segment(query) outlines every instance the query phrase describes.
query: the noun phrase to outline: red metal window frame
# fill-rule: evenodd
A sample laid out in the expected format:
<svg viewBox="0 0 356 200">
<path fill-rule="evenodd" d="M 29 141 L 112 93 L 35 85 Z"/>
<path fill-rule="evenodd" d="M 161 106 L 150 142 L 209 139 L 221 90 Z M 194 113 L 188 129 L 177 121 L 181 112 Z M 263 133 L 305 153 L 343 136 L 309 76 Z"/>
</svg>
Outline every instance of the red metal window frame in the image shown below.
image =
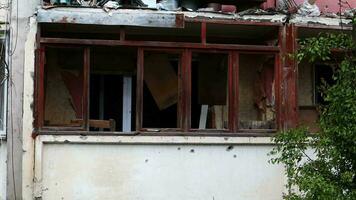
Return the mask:
<svg viewBox="0 0 356 200">
<path fill-rule="evenodd" d="M 181 69 L 182 77 L 181 79 L 179 97 L 180 106 L 178 110 L 180 118 L 179 122 L 179 131 L 186 133 L 195 133 L 190 127 L 191 121 L 190 99 L 191 97 L 191 60 L 192 52 L 200 51 L 210 53 L 226 52 L 228 55 L 229 81 L 228 79 L 229 89 L 229 133 L 236 133 L 246 131 L 239 129 L 239 58 L 240 53 L 247 54 L 275 54 L 275 72 L 276 82 L 275 86 L 276 96 L 276 121 L 277 129 L 281 128 L 283 123 L 282 108 L 282 79 L 283 69 L 282 65 L 283 60 L 281 52 L 283 49 L 283 42 L 285 38 L 284 27 L 280 26 L 280 33 L 279 37 L 280 42 L 278 46 L 248 45 L 226 44 L 210 44 L 206 43 L 206 23 L 202 21 L 201 32 L 201 43 L 167 42 L 135 41 L 129 41 L 125 40 L 125 30 L 120 31 L 120 40 L 99 40 L 59 38 L 47 38 L 39 37 L 39 43 L 40 45 L 38 57 L 39 62 L 37 72 L 36 84 L 37 88 L 36 90 L 37 94 L 36 106 L 38 113 L 35 113 L 36 123 L 38 130 L 45 130 L 64 131 L 77 131 L 71 127 L 44 127 L 44 82 L 45 47 L 52 46 L 58 47 L 63 46 L 80 46 L 84 48 L 84 60 L 85 80 L 86 80 L 84 93 L 86 101 L 83 102 L 84 112 L 83 117 L 85 122 L 83 131 L 89 131 L 88 123 L 89 117 L 89 102 L 88 98 L 89 94 L 90 60 L 90 46 L 112 46 L 137 47 L 137 67 L 136 126 L 137 132 L 142 131 L 142 117 L 143 101 L 142 97 L 144 56 L 144 50 L 160 50 L 181 52 Z M 219 132 L 227 130 L 212 130 L 212 132 Z M 209 130 L 204 130 L 204 132 L 209 132 Z M 164 130 L 168 132 L 173 130 Z"/>
<path fill-rule="evenodd" d="M 37 125 L 39 130 L 47 130 L 66 131 L 70 131 L 74 130 L 81 131 L 89 131 L 89 122 L 88 124 L 89 116 L 89 95 L 90 63 L 90 48 L 88 47 L 57 45 L 41 45 L 39 52 L 39 56 L 38 73 L 37 85 L 38 89 L 37 94 L 38 95 L 37 100 L 37 107 L 36 111 L 38 112 L 36 116 Z M 46 56 L 45 52 L 47 47 L 70 48 L 79 48 L 83 50 L 83 98 L 82 96 L 83 101 L 82 105 L 83 115 L 82 114 L 83 120 L 83 125 L 79 127 L 54 126 L 44 126 L 45 102 L 45 70 Z"/>
<path fill-rule="evenodd" d="M 150 52 L 154 51 L 159 52 L 166 52 L 180 55 L 180 58 L 178 70 L 178 94 L 177 117 L 178 121 L 177 128 L 149 128 L 151 129 L 160 130 L 160 132 L 184 132 L 184 123 L 183 123 L 185 116 L 185 105 L 184 82 L 185 82 L 183 77 L 185 77 L 184 72 L 184 67 L 185 63 L 184 59 L 186 59 L 185 51 L 181 49 L 152 48 L 138 48 L 137 63 L 137 76 L 136 99 L 136 131 L 145 132 L 149 132 L 147 128 L 143 127 L 143 95 L 144 73 L 144 68 L 145 60 L 144 58 L 145 52 Z"/>
</svg>

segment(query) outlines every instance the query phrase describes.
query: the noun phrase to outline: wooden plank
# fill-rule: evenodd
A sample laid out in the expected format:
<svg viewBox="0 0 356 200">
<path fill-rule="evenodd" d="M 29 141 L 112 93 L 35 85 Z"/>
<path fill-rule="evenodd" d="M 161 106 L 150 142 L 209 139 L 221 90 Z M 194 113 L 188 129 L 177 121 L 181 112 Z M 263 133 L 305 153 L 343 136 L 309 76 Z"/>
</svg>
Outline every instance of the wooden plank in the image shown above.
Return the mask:
<svg viewBox="0 0 356 200">
<path fill-rule="evenodd" d="M 111 131 L 115 131 L 116 125 L 116 124 L 115 120 L 111 119 L 107 120 L 89 120 L 89 127 L 97 128 L 102 129 L 109 129 Z M 73 125 L 78 126 L 82 125 L 83 124 L 83 120 L 81 119 L 76 119 L 71 121 Z"/>
<path fill-rule="evenodd" d="M 144 75 L 144 79 L 159 109 L 163 110 L 175 104 L 177 104 L 178 100 L 178 76 L 170 62 L 168 54 L 157 54 L 155 53 L 145 57 L 145 62 L 144 66 L 145 70 Z"/>
<path fill-rule="evenodd" d="M 122 124 L 123 128 L 122 132 L 131 132 L 131 121 L 132 103 L 132 77 L 124 77 L 123 80 L 123 120 Z"/>
<path fill-rule="evenodd" d="M 199 125 L 199 129 L 206 129 L 207 120 L 208 110 L 209 106 L 207 105 L 202 105 L 201 110 Z"/>
</svg>

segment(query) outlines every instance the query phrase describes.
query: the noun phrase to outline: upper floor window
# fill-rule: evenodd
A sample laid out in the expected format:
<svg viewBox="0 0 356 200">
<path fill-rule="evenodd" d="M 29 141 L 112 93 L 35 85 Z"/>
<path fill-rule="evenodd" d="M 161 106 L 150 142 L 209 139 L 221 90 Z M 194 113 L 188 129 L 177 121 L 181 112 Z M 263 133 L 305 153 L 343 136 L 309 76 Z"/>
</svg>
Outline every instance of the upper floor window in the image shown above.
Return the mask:
<svg viewBox="0 0 356 200">
<path fill-rule="evenodd" d="M 39 128 L 44 129 L 125 132 L 236 132 L 250 130 L 276 130 L 278 113 L 278 83 L 276 78 L 278 69 L 277 54 L 271 53 L 264 53 L 254 54 L 228 50 L 163 49 L 159 48 L 113 47 L 83 47 L 45 46 L 40 56 L 39 95 Z"/>
</svg>

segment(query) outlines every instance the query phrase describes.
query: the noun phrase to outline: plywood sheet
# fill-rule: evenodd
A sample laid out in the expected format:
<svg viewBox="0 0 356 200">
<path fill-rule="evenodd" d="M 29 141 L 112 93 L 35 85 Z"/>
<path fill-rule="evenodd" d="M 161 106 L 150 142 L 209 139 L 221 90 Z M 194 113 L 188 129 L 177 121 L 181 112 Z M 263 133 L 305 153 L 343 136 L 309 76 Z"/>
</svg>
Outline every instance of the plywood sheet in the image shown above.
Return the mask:
<svg viewBox="0 0 356 200">
<path fill-rule="evenodd" d="M 152 54 L 145 57 L 144 76 L 144 80 L 148 87 L 159 109 L 163 110 L 177 103 L 178 99 L 178 77 L 167 55 L 165 54 Z"/>
</svg>

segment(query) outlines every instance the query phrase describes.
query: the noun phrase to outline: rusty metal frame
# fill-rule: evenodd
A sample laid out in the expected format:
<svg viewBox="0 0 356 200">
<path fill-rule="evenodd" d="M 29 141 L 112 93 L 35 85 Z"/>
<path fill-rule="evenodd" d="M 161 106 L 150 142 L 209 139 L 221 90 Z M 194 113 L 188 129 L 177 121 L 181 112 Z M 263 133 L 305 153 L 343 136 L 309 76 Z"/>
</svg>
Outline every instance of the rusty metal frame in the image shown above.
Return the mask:
<svg viewBox="0 0 356 200">
<path fill-rule="evenodd" d="M 235 20 L 229 19 L 213 19 L 209 18 L 209 19 L 203 17 L 193 18 L 186 17 L 185 20 L 185 22 L 191 22 L 204 23 L 204 22 L 212 24 L 234 25 L 242 25 L 261 26 L 273 26 L 278 27 L 283 25 L 283 22 L 277 22 L 259 21 L 234 19 Z"/>
<path fill-rule="evenodd" d="M 84 131 L 89 130 L 89 126 L 88 122 L 89 116 L 89 93 L 90 63 L 90 47 L 85 47 L 75 46 L 74 48 L 83 49 L 83 86 L 82 109 L 82 114 L 84 125 L 75 127 L 57 126 L 44 126 L 45 110 L 45 72 L 46 54 L 46 50 L 49 46 L 51 47 L 64 48 L 73 48 L 73 45 L 66 46 L 68 45 L 55 45 L 53 46 L 44 44 L 40 44 L 39 53 L 39 58 L 38 70 L 36 82 L 37 93 L 36 102 L 36 109 L 37 114 L 35 114 L 35 119 L 37 127 L 36 128 L 41 131 L 53 130 L 58 131 L 74 131 L 72 130 L 80 131 Z"/>
<path fill-rule="evenodd" d="M 186 111 L 185 112 L 184 97 L 184 79 L 182 73 L 184 73 L 183 64 L 185 63 L 184 59 L 186 59 L 186 55 L 185 55 L 183 50 L 179 49 L 154 48 L 153 48 L 138 48 L 137 71 L 137 89 L 136 87 L 137 92 L 136 99 L 136 131 L 140 131 L 145 132 L 149 131 L 150 129 L 159 130 L 159 132 L 165 131 L 166 132 L 182 132 L 184 129 L 183 125 Z M 152 51 L 168 53 L 172 54 L 174 53 L 180 55 L 179 63 L 178 68 L 178 94 L 177 115 L 177 128 L 147 128 L 143 127 L 143 90 L 145 63 L 145 52 L 152 52 Z"/>
<path fill-rule="evenodd" d="M 234 112 L 233 107 L 234 109 L 234 99 L 233 101 L 234 95 L 233 93 L 234 89 L 233 83 L 234 81 L 234 66 L 232 61 L 231 63 L 231 53 L 230 51 L 222 50 L 204 50 L 198 49 L 200 50 L 188 50 L 189 52 L 189 57 L 190 55 L 189 62 L 191 63 L 187 63 L 186 69 L 186 74 L 183 74 L 184 77 L 187 77 L 186 89 L 187 93 L 186 92 L 187 108 L 187 119 L 188 123 L 187 126 L 187 130 L 190 132 L 208 132 L 212 133 L 219 132 L 227 132 L 229 133 L 234 132 L 233 126 L 231 122 L 234 121 L 233 115 Z M 192 66 L 191 65 L 192 55 L 193 51 L 195 53 L 199 53 L 222 54 L 226 54 L 228 57 L 228 106 L 228 129 L 195 129 L 191 128 L 191 105 L 192 89 L 191 91 L 192 83 L 192 73 L 191 75 L 192 69 L 191 71 Z M 204 30 L 204 28 L 201 29 Z"/>
<path fill-rule="evenodd" d="M 40 130 L 45 130 L 43 126 L 44 114 L 44 77 L 45 47 L 50 46 L 59 47 L 82 46 L 84 49 L 84 54 L 86 81 L 89 82 L 90 70 L 90 46 L 110 46 L 137 47 L 137 75 L 136 98 L 136 134 L 146 130 L 142 129 L 143 118 L 143 109 L 144 51 L 154 51 L 175 52 L 181 55 L 181 62 L 180 67 L 181 79 L 179 84 L 178 127 L 178 129 L 161 129 L 160 133 L 169 132 L 179 134 L 199 133 L 191 129 L 191 68 L 192 52 L 219 53 L 228 53 L 228 58 L 229 78 L 228 82 L 229 86 L 229 130 L 202 130 L 201 134 L 208 133 L 212 133 L 225 132 L 226 134 L 246 132 L 250 131 L 259 132 L 263 132 L 263 130 L 239 130 L 239 60 L 240 54 L 266 54 L 275 56 L 275 60 L 276 122 L 278 129 L 284 128 L 284 122 L 286 117 L 285 98 L 285 94 L 283 91 L 284 78 L 283 73 L 285 62 L 284 52 L 286 51 L 286 40 L 295 43 L 295 35 L 285 39 L 286 32 L 285 27 L 275 23 L 247 23 L 224 21 L 224 24 L 235 24 L 265 26 L 273 26 L 280 27 L 278 39 L 279 39 L 279 46 L 255 45 L 221 44 L 212 44 L 206 42 L 206 22 L 211 23 L 221 23 L 219 20 L 211 21 L 197 19 L 195 20 L 189 19 L 185 21 L 197 22 L 201 22 L 201 43 L 170 42 L 150 41 L 131 41 L 125 40 L 125 31 L 122 27 L 120 30 L 120 40 L 77 39 L 63 38 L 49 38 L 39 37 L 38 39 L 41 46 L 39 55 L 38 85 L 38 97 L 36 103 L 39 109 L 37 115 L 37 125 Z M 86 98 L 83 113 L 85 112 L 85 131 L 90 132 L 88 128 L 89 108 L 88 96 L 89 94 L 89 83 L 85 83 L 85 91 Z M 51 131 L 82 131 L 77 130 L 72 127 L 47 127 Z M 267 132 L 274 130 L 264 130 Z"/>
<path fill-rule="evenodd" d="M 148 41 L 131 41 L 109 40 L 87 39 L 81 39 L 59 38 L 41 38 L 40 40 L 41 44 L 49 44 L 56 45 L 60 44 L 71 45 L 84 45 L 107 46 L 122 46 L 141 47 L 164 48 L 183 49 L 187 48 L 192 49 L 202 49 L 209 50 L 213 49 L 220 50 L 233 50 L 259 52 L 279 52 L 279 46 L 255 45 L 250 45 L 228 44 L 215 44 L 209 43 L 205 44 L 197 43 L 175 42 L 170 42 Z"/>
</svg>

